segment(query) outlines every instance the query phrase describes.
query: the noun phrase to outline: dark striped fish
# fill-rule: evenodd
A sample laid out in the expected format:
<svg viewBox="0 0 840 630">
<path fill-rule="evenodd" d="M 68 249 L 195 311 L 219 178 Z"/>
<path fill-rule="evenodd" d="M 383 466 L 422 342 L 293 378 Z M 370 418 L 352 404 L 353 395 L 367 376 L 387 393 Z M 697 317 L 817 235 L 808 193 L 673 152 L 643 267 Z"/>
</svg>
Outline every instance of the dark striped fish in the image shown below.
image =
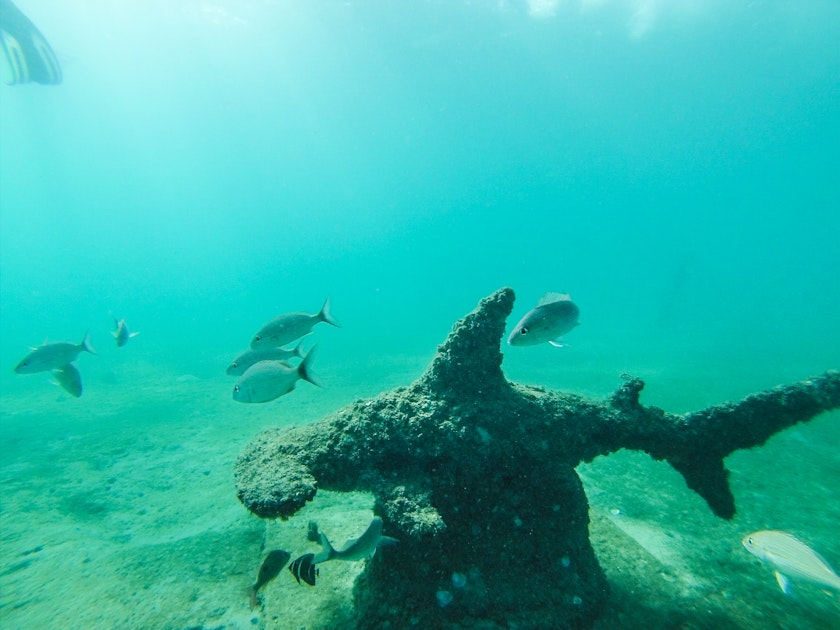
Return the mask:
<svg viewBox="0 0 840 630">
<path fill-rule="evenodd" d="M 316 578 L 319 574 L 319 570 L 314 563 L 314 553 L 308 553 L 299 557 L 289 565 L 289 569 L 299 584 L 303 581 L 312 586 L 315 586 Z"/>
</svg>

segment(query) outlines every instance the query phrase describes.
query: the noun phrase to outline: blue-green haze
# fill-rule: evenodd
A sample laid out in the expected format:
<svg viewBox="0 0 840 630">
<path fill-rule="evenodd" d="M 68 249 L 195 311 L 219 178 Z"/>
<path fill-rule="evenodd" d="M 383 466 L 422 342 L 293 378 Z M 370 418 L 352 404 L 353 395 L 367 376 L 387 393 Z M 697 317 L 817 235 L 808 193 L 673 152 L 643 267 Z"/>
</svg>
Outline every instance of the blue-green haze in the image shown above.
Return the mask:
<svg viewBox="0 0 840 630">
<path fill-rule="evenodd" d="M 165 383 L 188 374 L 208 381 L 214 415 L 227 418 L 240 445 L 290 407 L 307 420 L 411 378 L 424 366 L 455 320 L 501 285 L 517 290 L 516 319 L 548 291 L 569 292 L 581 309 L 581 326 L 568 335 L 569 348 L 504 348 L 507 375 L 517 380 L 601 396 L 617 385 L 620 371 L 641 374 L 647 380 L 646 400 L 682 412 L 840 367 L 840 7 L 830 0 L 804 2 L 688 0 L 377 1 L 157 0 L 134 2 L 18 0 L 57 51 L 65 76 L 61 86 L 0 86 L 0 396 L 6 464 L 18 461 L 39 421 L 58 435 L 96 432 L 117 416 L 143 436 L 149 404 L 175 428 L 192 409 L 179 388 L 167 412 Z M 223 369 L 265 321 L 286 310 L 316 311 L 329 294 L 341 330 L 320 326 L 317 371 L 328 386 L 321 392 L 303 383 L 286 401 L 257 409 L 231 401 Z M 80 340 L 87 329 L 101 355 L 79 357 L 86 390 L 82 398 L 58 403 L 47 378 L 11 372 L 30 346 L 49 340 Z M 788 454 L 813 484 L 835 507 L 808 505 L 820 518 L 837 515 L 838 455 L 821 451 L 820 476 L 808 477 L 806 455 Z M 836 439 L 836 413 L 800 430 L 805 443 Z M 142 334 L 118 351 L 109 334 L 112 312 Z M 825 555 L 840 561 L 838 541 L 822 526 L 813 539 L 832 542 Z M 768 569 L 752 568 L 772 584 Z M 221 491 L 235 504 L 233 487 Z"/>
</svg>

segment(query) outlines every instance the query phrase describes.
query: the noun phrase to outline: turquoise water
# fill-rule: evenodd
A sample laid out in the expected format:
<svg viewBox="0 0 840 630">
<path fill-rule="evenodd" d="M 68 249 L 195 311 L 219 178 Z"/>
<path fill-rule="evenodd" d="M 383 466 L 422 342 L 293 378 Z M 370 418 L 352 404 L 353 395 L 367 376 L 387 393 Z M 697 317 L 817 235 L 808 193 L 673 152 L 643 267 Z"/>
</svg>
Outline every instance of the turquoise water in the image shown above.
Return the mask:
<svg viewBox="0 0 840 630">
<path fill-rule="evenodd" d="M 62 86 L 0 86 L 0 458 L 1 492 L 0 627 L 335 627 L 350 604 L 354 566 L 317 589 L 302 589 L 285 575 L 266 587 L 264 608 L 252 613 L 242 593 L 257 573 L 264 543 L 297 540 L 312 516 L 350 534 L 370 514 L 367 497 L 319 496 L 307 513 L 284 524 L 262 523 L 238 504 L 232 479 L 233 459 L 262 428 L 316 420 L 350 402 L 411 381 L 421 373 L 454 322 L 501 285 L 517 290 L 516 319 L 548 291 L 569 292 L 581 310 L 581 326 L 568 335 L 569 348 L 504 348 L 509 379 L 596 396 L 607 395 L 627 371 L 646 379 L 643 402 L 680 413 L 840 367 L 840 8 L 836 3 L 599 1 L 531 2 L 191 2 L 100 3 L 19 1 L 58 53 L 65 77 Z M 613 588 L 613 603 L 599 627 L 829 628 L 840 620 L 840 597 L 805 584 L 785 598 L 769 571 L 739 546 L 742 535 L 757 529 L 791 530 L 839 566 L 840 415 L 835 411 L 727 459 L 739 513 L 732 522 L 718 521 L 668 466 L 625 451 L 579 468 L 592 504 L 593 542 Z M 234 403 L 226 367 L 264 322 L 287 310 L 317 311 L 328 294 L 342 328 L 317 327 L 319 390 L 305 383 L 275 404 Z M 30 347 L 45 341 L 80 340 L 88 329 L 99 355 L 78 358 L 85 394 L 75 400 L 40 375 L 11 372 Z M 109 335 L 113 313 L 141 334 L 119 349 Z"/>
</svg>

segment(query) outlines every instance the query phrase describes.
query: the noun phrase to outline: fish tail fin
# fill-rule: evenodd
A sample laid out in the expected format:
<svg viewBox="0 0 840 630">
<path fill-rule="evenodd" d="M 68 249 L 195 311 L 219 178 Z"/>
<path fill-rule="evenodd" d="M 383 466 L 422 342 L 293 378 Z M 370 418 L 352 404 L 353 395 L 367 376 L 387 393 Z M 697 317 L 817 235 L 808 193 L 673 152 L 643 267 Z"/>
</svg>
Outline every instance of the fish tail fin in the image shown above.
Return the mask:
<svg viewBox="0 0 840 630">
<path fill-rule="evenodd" d="M 81 343 L 82 350 L 92 354 L 96 355 L 97 353 L 93 347 L 90 340 L 90 335 L 89 331 L 87 331 L 84 338 Z"/>
<path fill-rule="evenodd" d="M 246 592 L 248 596 L 251 610 L 253 610 L 257 607 L 258 603 L 257 593 L 258 593 L 257 585 L 255 584 L 247 588 Z"/>
<path fill-rule="evenodd" d="M 305 380 L 319 387 L 323 387 L 323 385 L 319 378 L 312 371 L 310 365 L 314 357 L 317 345 L 312 347 L 308 353 L 304 357 L 297 369 L 301 379 Z"/>
<path fill-rule="evenodd" d="M 332 315 L 330 309 L 330 299 L 331 298 L 327 297 L 323 306 L 319 314 L 320 319 L 336 327 L 341 327 L 339 323 Z"/>
<path fill-rule="evenodd" d="M 324 533 L 319 533 L 319 541 L 323 549 L 313 558 L 313 563 L 318 564 L 332 558 L 335 553 L 335 551 L 327 537 Z"/>
<path fill-rule="evenodd" d="M 56 85 L 61 83 L 62 77 L 60 64 L 54 52 L 47 41 L 34 24 L 11 2 L 0 2 L 0 11 L 3 24 L 0 51 L 0 74 L 7 85 L 23 84 L 31 81 L 46 85 Z"/>
</svg>

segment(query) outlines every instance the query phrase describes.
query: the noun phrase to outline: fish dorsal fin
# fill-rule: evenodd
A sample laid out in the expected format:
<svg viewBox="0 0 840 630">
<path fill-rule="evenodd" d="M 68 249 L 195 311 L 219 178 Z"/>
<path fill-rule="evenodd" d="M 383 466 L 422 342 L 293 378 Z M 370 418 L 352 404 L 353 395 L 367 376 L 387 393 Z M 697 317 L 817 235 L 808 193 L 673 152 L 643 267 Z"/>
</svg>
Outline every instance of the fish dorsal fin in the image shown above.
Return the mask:
<svg viewBox="0 0 840 630">
<path fill-rule="evenodd" d="M 570 301 L 571 299 L 570 295 L 566 293 L 548 292 L 541 297 L 537 305 L 537 306 L 541 306 L 561 301 Z"/>
</svg>

